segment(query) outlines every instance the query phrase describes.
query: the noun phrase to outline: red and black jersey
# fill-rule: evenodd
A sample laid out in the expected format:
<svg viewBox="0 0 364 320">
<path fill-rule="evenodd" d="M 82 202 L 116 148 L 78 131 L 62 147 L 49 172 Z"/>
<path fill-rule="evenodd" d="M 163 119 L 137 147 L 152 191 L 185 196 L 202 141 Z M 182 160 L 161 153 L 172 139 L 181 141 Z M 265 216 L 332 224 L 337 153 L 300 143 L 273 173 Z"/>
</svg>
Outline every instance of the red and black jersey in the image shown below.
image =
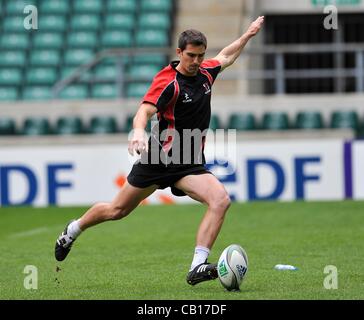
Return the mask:
<svg viewBox="0 0 364 320">
<path fill-rule="evenodd" d="M 184 133 L 183 129 L 199 129 L 202 133 L 208 129 L 211 115 L 211 88 L 221 68 L 219 61 L 211 59 L 206 60 L 202 63 L 196 76 L 185 76 L 176 70 L 179 61 L 174 61 L 158 73 L 154 78 L 150 88 L 144 97 L 142 102 L 150 103 L 156 106 L 158 110 L 159 139 L 160 145 L 164 151 L 169 152 L 177 142 L 174 134 L 167 135 L 164 140 L 162 132 L 177 132 L 180 136 L 180 145 L 179 150 L 182 156 L 187 150 L 183 146 L 182 138 Z M 198 142 L 201 148 L 202 162 L 204 163 L 203 151 L 204 145 L 204 138 Z M 197 141 L 193 141 L 191 147 L 193 148 Z"/>
</svg>

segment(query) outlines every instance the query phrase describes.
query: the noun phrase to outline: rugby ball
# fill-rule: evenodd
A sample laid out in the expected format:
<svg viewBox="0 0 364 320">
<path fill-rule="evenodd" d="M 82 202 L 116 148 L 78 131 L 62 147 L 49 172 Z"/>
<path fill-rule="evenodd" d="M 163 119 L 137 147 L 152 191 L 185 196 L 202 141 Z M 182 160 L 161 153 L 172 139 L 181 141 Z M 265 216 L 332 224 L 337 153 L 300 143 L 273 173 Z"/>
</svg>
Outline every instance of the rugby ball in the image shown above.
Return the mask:
<svg viewBox="0 0 364 320">
<path fill-rule="evenodd" d="M 224 250 L 219 258 L 217 270 L 218 270 L 218 276 L 221 283 L 228 291 L 240 291 L 240 286 L 246 275 L 248 268 L 248 258 L 246 253 L 244 249 L 239 245 L 235 244 L 231 244 L 226 248 Z"/>
</svg>

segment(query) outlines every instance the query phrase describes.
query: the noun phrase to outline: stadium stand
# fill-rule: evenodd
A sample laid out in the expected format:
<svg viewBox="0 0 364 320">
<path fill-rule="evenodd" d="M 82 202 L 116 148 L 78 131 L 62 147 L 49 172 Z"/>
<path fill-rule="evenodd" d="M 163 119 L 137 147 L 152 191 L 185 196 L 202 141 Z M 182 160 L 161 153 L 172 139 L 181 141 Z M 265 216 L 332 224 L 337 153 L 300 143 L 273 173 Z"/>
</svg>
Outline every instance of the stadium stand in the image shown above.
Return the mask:
<svg viewBox="0 0 364 320">
<path fill-rule="evenodd" d="M 321 129 L 324 127 L 323 120 L 321 113 L 319 112 L 312 111 L 312 112 L 307 111 L 297 112 L 295 123 L 295 127 L 298 129 Z"/>
<path fill-rule="evenodd" d="M 55 134 L 62 135 L 82 134 L 84 131 L 82 120 L 80 117 L 75 116 L 73 117 L 62 117 L 58 119 L 56 125 L 55 130 Z"/>
<path fill-rule="evenodd" d="M 173 29 L 173 11 L 174 1 L 166 0 L 77 0 L 73 1 L 63 0 L 35 0 L 31 1 L 16 0 L 7 2 L 0 2 L 0 10 L 3 16 L 0 40 L 0 101 L 31 100 L 46 100 L 51 98 L 50 93 L 46 94 L 57 81 L 68 76 L 80 65 L 93 59 L 96 53 L 105 49 L 139 47 L 166 47 L 170 45 L 170 40 Z M 59 99 L 79 99 L 92 98 L 113 99 L 120 96 L 115 86 L 118 74 L 115 70 L 117 60 L 110 57 L 109 61 L 101 61 L 101 65 L 88 72 L 88 76 L 84 75 L 70 88 L 60 93 Z M 126 68 L 129 72 L 130 83 L 127 84 L 126 95 L 132 97 L 140 97 L 157 70 L 161 68 L 168 59 L 164 54 L 156 54 L 153 59 L 140 56 L 133 59 L 123 58 L 127 63 Z M 39 27 L 37 31 L 25 30 L 24 25 L 24 6 L 30 4 L 37 6 L 39 13 Z M 114 67 L 114 72 L 101 67 L 108 64 Z"/>
<path fill-rule="evenodd" d="M 285 130 L 290 128 L 289 118 L 287 113 L 281 112 L 266 112 L 263 116 L 262 125 L 262 129 L 267 130 Z"/>
<path fill-rule="evenodd" d="M 228 123 L 228 128 L 235 129 L 239 131 L 254 130 L 256 129 L 256 121 L 254 115 L 251 113 L 232 113 L 229 118 Z"/>
<path fill-rule="evenodd" d="M 0 118 L 0 135 L 15 135 L 16 133 L 16 125 L 14 120 L 10 118 Z"/>
<path fill-rule="evenodd" d="M 221 123 L 221 121 L 218 115 L 216 114 L 212 114 L 211 117 L 210 122 L 210 126 L 209 126 L 211 130 L 222 129 L 223 127 Z"/>
<path fill-rule="evenodd" d="M 96 116 L 91 119 L 88 132 L 92 134 L 105 134 L 114 133 L 118 132 L 118 126 L 117 122 L 115 118 L 111 116 Z"/>
<path fill-rule="evenodd" d="M 358 115 L 355 111 L 337 111 L 332 113 L 331 118 L 331 128 L 351 128 L 355 130 L 358 130 L 360 126 L 359 124 L 359 120 Z"/>
<path fill-rule="evenodd" d="M 212 114 L 210 124 L 210 130 L 223 129 L 236 129 L 237 131 L 244 132 L 252 131 L 256 132 L 271 131 L 304 130 L 347 129 L 351 129 L 355 132 L 357 137 L 363 137 L 364 129 L 364 122 L 356 112 L 343 112 L 337 111 L 331 114 L 329 123 L 325 124 L 322 114 L 318 112 L 300 111 L 291 120 L 286 112 L 270 112 L 264 113 L 262 117 L 258 117 L 250 112 L 234 113 L 230 114 L 227 121 L 223 121 L 217 114 Z M 92 134 L 102 134 L 127 133 L 132 130 L 133 114 L 128 114 L 124 121 L 120 121 L 113 115 L 94 115 L 87 121 L 80 116 L 61 116 L 54 120 L 54 125 L 47 119 L 43 116 L 37 117 L 29 117 L 25 118 L 21 126 L 21 130 L 17 129 L 16 121 L 10 117 L 0 117 L 0 135 L 5 136 L 10 136 L 19 134 L 30 135 L 62 135 L 87 133 Z M 69 88 L 67 93 L 70 97 L 74 97 L 83 91 L 73 86 Z M 151 123 L 148 123 L 148 131 L 151 127 Z"/>
<path fill-rule="evenodd" d="M 25 119 L 21 133 L 21 134 L 29 136 L 43 135 L 47 135 L 52 133 L 52 129 L 50 123 L 48 119 L 44 117 L 40 118 L 32 117 L 30 117 Z"/>
<path fill-rule="evenodd" d="M 235 39 L 237 30 L 242 29 L 242 22 L 250 20 L 253 12 L 247 12 L 240 1 L 225 1 L 211 0 L 208 4 L 191 0 L 51 0 L 14 0 L 0 2 L 0 11 L 2 16 L 0 36 L 0 104 L 10 106 L 1 114 L 0 135 L 55 135 L 89 133 L 127 133 L 131 128 L 133 111 L 149 87 L 152 78 L 172 57 L 164 51 L 134 54 L 133 50 L 138 48 L 146 51 L 151 48 L 174 48 L 178 34 L 188 26 L 202 30 L 208 37 L 210 57 L 214 55 L 216 49 Z M 213 114 L 210 125 L 211 129 L 230 128 L 249 134 L 273 131 L 284 135 L 296 130 L 305 134 L 310 131 L 334 131 L 341 128 L 353 130 L 358 138 L 364 136 L 364 120 L 359 108 L 360 97 L 355 97 L 352 111 L 342 94 L 339 99 L 328 97 L 303 97 L 299 99 L 286 96 L 262 95 L 266 84 L 263 80 L 260 85 L 242 78 L 246 74 L 238 63 L 224 73 L 214 87 Z M 55 84 L 70 77 L 81 65 L 91 61 L 104 49 L 131 49 L 133 54 L 105 57 L 83 72 L 61 90 L 55 99 L 52 90 Z M 38 30 L 24 30 L 24 5 L 34 4 L 39 10 Z M 265 38 L 255 39 L 254 45 L 264 45 L 264 41 L 272 41 L 270 30 L 274 30 L 279 24 L 274 17 L 266 20 L 270 25 Z M 60 110 L 54 107 L 45 122 L 43 118 L 48 101 L 62 106 Z M 22 109 L 22 102 L 33 107 L 24 106 L 23 112 L 12 111 L 12 104 L 19 104 Z M 80 119 L 81 123 L 74 121 L 59 119 L 73 117 L 75 113 Z M 252 88 L 257 88 L 258 96 L 250 95 Z M 270 67 L 269 60 L 263 62 Z M 191 12 L 192 4 L 196 10 Z M 214 24 L 217 19 L 220 23 Z"/>
</svg>

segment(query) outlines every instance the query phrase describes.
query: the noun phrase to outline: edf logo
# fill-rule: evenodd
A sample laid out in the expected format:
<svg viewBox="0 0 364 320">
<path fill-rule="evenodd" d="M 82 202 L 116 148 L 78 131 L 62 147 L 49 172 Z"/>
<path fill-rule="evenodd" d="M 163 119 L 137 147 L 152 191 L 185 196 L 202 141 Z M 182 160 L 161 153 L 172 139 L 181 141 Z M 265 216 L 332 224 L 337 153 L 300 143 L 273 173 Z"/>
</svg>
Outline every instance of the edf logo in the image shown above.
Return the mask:
<svg viewBox="0 0 364 320">
<path fill-rule="evenodd" d="M 261 200 L 278 200 L 286 190 L 288 178 L 287 179 L 288 168 L 277 160 L 270 158 L 248 158 L 244 163 L 246 170 L 243 170 L 240 174 L 237 172 L 238 168 L 234 168 L 228 161 L 216 160 L 212 164 L 208 164 L 207 167 L 210 171 L 219 170 L 219 172 L 226 172 L 226 175 L 216 175 L 223 184 L 231 185 L 237 184 L 240 176 L 246 180 L 246 198 L 248 201 Z M 307 174 L 307 166 L 316 166 L 321 163 L 321 156 L 312 156 L 310 157 L 292 157 L 293 171 L 292 177 L 294 198 L 297 200 L 305 199 L 305 187 L 308 182 L 319 182 L 321 177 L 317 174 Z M 232 200 L 237 200 L 235 193 L 229 193 Z"/>
<path fill-rule="evenodd" d="M 287 180 L 285 174 L 283 167 L 279 162 L 272 159 L 264 158 L 258 158 L 256 159 L 251 159 L 247 160 L 247 174 L 248 200 L 275 200 L 279 198 L 285 189 L 286 181 Z M 317 175 L 309 175 L 305 173 L 305 166 L 311 163 L 320 163 L 321 159 L 320 157 L 299 157 L 293 158 L 294 166 L 294 171 L 295 199 L 297 200 L 301 200 L 305 198 L 305 184 L 309 181 L 318 181 L 321 177 Z M 272 180 L 275 181 L 271 191 L 265 194 L 259 194 L 258 191 L 257 180 L 258 182 L 257 173 L 260 168 L 264 168 L 270 170 L 275 179 Z"/>
<path fill-rule="evenodd" d="M 41 182 L 34 171 L 30 167 L 23 165 L 0 165 L 0 204 L 3 206 L 15 206 L 32 205 L 37 197 Z M 46 165 L 45 183 L 47 194 L 47 199 L 48 205 L 57 205 L 57 194 L 60 188 L 72 188 L 72 183 L 69 181 L 60 181 L 58 175 L 60 172 L 73 169 L 73 165 L 69 163 L 57 163 Z M 15 198 L 14 190 L 18 190 L 12 186 L 12 179 L 20 176 L 25 181 L 27 188 L 21 200 L 18 195 L 16 201 Z"/>
</svg>

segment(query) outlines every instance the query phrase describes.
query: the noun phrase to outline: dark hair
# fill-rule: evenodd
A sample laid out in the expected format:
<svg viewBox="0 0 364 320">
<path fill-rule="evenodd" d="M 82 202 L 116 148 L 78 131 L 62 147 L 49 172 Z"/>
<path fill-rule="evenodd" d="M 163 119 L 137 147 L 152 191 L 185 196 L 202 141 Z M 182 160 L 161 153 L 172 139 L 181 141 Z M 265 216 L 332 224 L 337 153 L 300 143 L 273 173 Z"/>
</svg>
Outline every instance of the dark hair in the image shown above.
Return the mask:
<svg viewBox="0 0 364 320">
<path fill-rule="evenodd" d="M 190 29 L 181 33 L 178 40 L 178 46 L 182 51 L 186 48 L 188 44 L 193 44 L 191 45 L 197 46 L 204 45 L 206 49 L 207 47 L 207 40 L 205 36 L 202 32 L 199 31 L 194 29 Z"/>
</svg>

